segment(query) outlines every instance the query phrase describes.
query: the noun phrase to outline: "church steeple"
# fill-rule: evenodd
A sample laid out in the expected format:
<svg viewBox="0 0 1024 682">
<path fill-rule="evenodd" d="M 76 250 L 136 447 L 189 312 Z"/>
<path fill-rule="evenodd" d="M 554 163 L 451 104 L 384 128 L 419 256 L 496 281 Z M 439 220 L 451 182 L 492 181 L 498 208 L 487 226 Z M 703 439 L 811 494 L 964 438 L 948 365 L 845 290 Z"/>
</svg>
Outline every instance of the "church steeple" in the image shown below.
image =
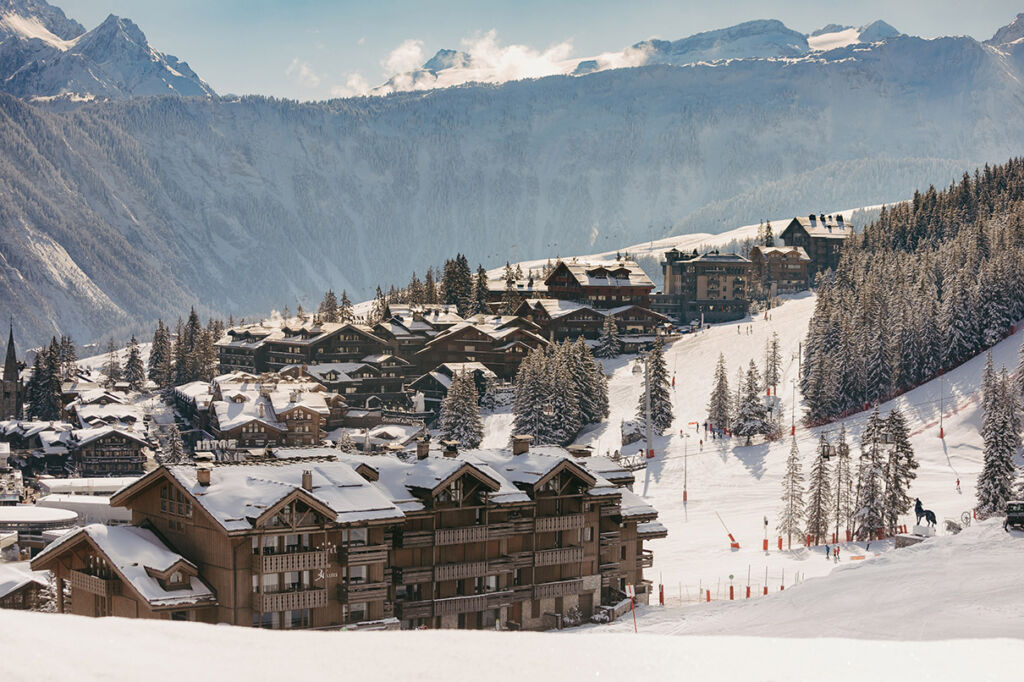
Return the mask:
<svg viewBox="0 0 1024 682">
<path fill-rule="evenodd" d="M 9 337 L 3 375 L 3 381 L 13 381 L 17 382 L 19 377 L 18 364 L 16 354 L 15 344 L 13 334 L 13 317 L 10 323 L 10 328 Z"/>
</svg>

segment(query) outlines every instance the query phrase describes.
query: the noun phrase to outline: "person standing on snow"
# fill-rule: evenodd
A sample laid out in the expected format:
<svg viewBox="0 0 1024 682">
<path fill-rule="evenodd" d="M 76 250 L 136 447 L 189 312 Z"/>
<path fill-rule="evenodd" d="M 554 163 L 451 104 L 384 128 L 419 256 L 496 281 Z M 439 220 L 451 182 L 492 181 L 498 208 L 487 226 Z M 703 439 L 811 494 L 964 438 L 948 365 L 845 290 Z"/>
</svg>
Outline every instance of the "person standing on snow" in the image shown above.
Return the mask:
<svg viewBox="0 0 1024 682">
<path fill-rule="evenodd" d="M 825 546 L 826 553 L 825 551 L 826 561 L 830 558 L 831 551 L 830 547 L 827 543 Z"/>
</svg>

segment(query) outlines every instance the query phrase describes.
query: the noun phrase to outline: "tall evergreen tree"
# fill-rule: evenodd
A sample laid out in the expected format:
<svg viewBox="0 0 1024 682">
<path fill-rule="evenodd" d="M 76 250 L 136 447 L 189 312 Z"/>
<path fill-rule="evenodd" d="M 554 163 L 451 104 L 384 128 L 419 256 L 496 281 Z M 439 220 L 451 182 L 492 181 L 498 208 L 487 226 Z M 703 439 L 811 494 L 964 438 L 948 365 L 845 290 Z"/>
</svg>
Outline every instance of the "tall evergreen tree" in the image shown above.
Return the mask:
<svg viewBox="0 0 1024 682">
<path fill-rule="evenodd" d="M 670 383 L 662 343 L 659 336 L 655 341 L 646 357 L 646 369 L 644 375 L 643 391 L 640 396 L 637 409 L 637 418 L 646 424 L 646 380 L 650 379 L 651 417 L 653 431 L 660 436 L 670 427 L 674 418 L 671 398 Z"/>
<path fill-rule="evenodd" d="M 134 335 L 131 338 L 128 349 L 128 356 L 125 364 L 124 373 L 124 379 L 128 382 L 130 390 L 137 391 L 141 391 L 145 383 L 146 375 L 144 364 L 142 360 L 137 340 Z"/>
<path fill-rule="evenodd" d="M 858 465 L 857 478 L 856 526 L 855 535 L 858 540 L 872 540 L 878 532 L 886 527 L 886 510 L 884 473 L 885 461 L 882 449 L 885 426 L 876 407 L 869 416 L 861 440 L 861 453 Z"/>
<path fill-rule="evenodd" d="M 374 300 L 367 321 L 371 326 L 383 321 L 385 318 L 387 307 L 387 300 L 380 286 L 377 286 Z"/>
<path fill-rule="evenodd" d="M 438 294 L 436 280 L 433 267 L 428 267 L 424 281 L 424 303 L 429 304 L 434 304 L 438 303 Z"/>
<path fill-rule="evenodd" d="M 622 353 L 622 348 L 618 333 L 618 328 L 614 318 L 610 315 L 606 315 L 603 324 L 602 329 L 595 352 L 595 356 L 606 359 L 618 357 Z"/>
<path fill-rule="evenodd" d="M 805 513 L 806 533 L 812 536 L 814 544 L 819 544 L 823 541 L 827 542 L 830 521 L 831 501 L 830 473 L 825 451 L 828 444 L 822 435 L 817 455 L 812 466 L 808 492 L 808 498 Z"/>
<path fill-rule="evenodd" d="M 991 357 L 989 353 L 982 384 L 983 396 L 982 400 L 983 416 L 982 432 L 983 444 L 983 466 L 977 482 L 977 513 L 982 518 L 1005 513 L 1007 500 L 1012 499 L 1014 481 L 1016 473 L 1013 459 L 1019 448 L 1020 440 L 1020 420 L 1016 396 L 1004 371 L 1002 377 L 995 375 L 991 367 Z"/>
<path fill-rule="evenodd" d="M 545 351 L 538 348 L 531 351 L 521 363 L 516 376 L 514 387 L 515 392 L 512 409 L 514 419 L 513 426 L 513 435 L 531 435 L 538 444 L 545 436 L 546 418 L 544 413 L 548 394 Z"/>
<path fill-rule="evenodd" d="M 514 315 L 521 305 L 523 300 L 517 290 L 517 281 L 515 271 L 507 261 L 504 272 L 505 290 L 503 296 L 501 313 L 505 315 Z"/>
<path fill-rule="evenodd" d="M 490 309 L 488 302 L 489 293 L 487 272 L 482 265 L 478 265 L 477 271 L 473 280 L 472 293 L 472 301 L 470 305 L 470 310 L 471 314 L 490 314 Z"/>
<path fill-rule="evenodd" d="M 75 344 L 71 336 L 67 335 L 61 337 L 60 342 L 61 368 L 61 374 L 62 380 L 67 381 L 73 380 L 78 373 L 77 360 L 77 352 Z"/>
<path fill-rule="evenodd" d="M 840 524 L 852 532 L 853 522 L 852 518 L 854 507 L 853 483 L 850 456 L 850 450 L 847 440 L 845 425 L 841 425 L 836 452 L 837 456 L 833 474 L 832 488 L 833 492 L 833 514 L 835 521 L 836 539 L 840 538 Z"/>
<path fill-rule="evenodd" d="M 123 371 L 116 347 L 112 339 L 108 341 L 107 352 L 107 356 L 103 367 L 103 371 L 106 377 L 106 386 L 111 387 L 116 383 L 122 380 Z"/>
<path fill-rule="evenodd" d="M 732 396 L 729 388 L 724 354 L 720 353 L 715 370 L 714 384 L 707 408 L 707 420 L 714 426 L 718 428 L 731 428 Z"/>
<path fill-rule="evenodd" d="M 169 427 L 166 439 L 166 448 L 163 459 L 164 463 L 169 464 L 179 464 L 184 463 L 187 459 L 185 453 L 181 435 L 177 425 L 173 423 Z"/>
<path fill-rule="evenodd" d="M 753 435 L 768 433 L 769 427 L 766 410 L 760 394 L 761 388 L 761 379 L 754 361 L 751 359 L 743 385 L 742 402 L 734 419 L 733 432 L 738 435 L 746 438 L 746 445 L 750 445 Z"/>
<path fill-rule="evenodd" d="M 446 261 L 444 268 L 441 284 L 443 303 L 457 306 L 459 314 L 465 317 L 471 314 L 472 290 L 472 274 L 466 257 L 462 254 L 457 254 L 456 258 Z"/>
<path fill-rule="evenodd" d="M 915 478 L 918 465 L 910 442 L 909 433 L 905 418 L 899 408 L 894 408 L 886 419 L 884 428 L 889 437 L 890 450 L 885 468 L 885 490 L 886 524 L 889 535 L 895 534 L 900 515 L 905 514 L 911 509 L 912 502 L 908 493 L 910 485 Z"/>
<path fill-rule="evenodd" d="M 548 359 L 547 368 L 550 375 L 547 385 L 548 389 L 543 412 L 545 416 L 544 442 L 559 445 L 566 445 L 572 442 L 578 434 L 583 423 L 581 417 L 579 396 L 571 372 L 570 364 L 571 360 L 570 347 L 566 344 L 552 348 Z"/>
<path fill-rule="evenodd" d="M 782 381 L 781 370 L 782 372 L 781 363 L 782 362 L 779 337 L 775 331 L 766 343 L 765 354 L 765 371 L 764 378 L 765 388 L 777 393 L 777 385 Z"/>
<path fill-rule="evenodd" d="M 439 428 L 443 439 L 457 441 L 464 447 L 472 449 L 478 447 L 483 438 L 483 423 L 480 415 L 477 389 L 472 374 L 465 372 L 457 372 L 453 377 L 446 397 L 442 402 L 439 418 Z"/>
<path fill-rule="evenodd" d="M 148 376 L 161 390 L 168 390 L 173 384 L 174 373 L 173 362 L 173 350 L 169 331 L 160 319 L 158 322 L 157 327 L 154 333 L 149 359 Z"/>
<path fill-rule="evenodd" d="M 347 295 L 347 291 L 343 290 L 338 309 L 339 322 L 350 322 L 354 320 L 354 314 L 352 302 Z"/>
<path fill-rule="evenodd" d="M 786 461 L 786 470 L 783 476 L 782 483 L 783 492 L 781 498 L 783 504 L 778 516 L 777 528 L 780 534 L 787 536 L 787 548 L 792 550 L 792 536 L 797 535 L 798 539 L 802 534 L 801 522 L 804 508 L 803 493 L 804 480 L 796 438 L 793 436 L 789 454 Z"/>
<path fill-rule="evenodd" d="M 340 316 L 338 300 L 333 290 L 329 289 L 325 294 L 318 308 L 318 316 L 323 322 L 330 323 L 335 323 L 340 321 Z"/>
</svg>

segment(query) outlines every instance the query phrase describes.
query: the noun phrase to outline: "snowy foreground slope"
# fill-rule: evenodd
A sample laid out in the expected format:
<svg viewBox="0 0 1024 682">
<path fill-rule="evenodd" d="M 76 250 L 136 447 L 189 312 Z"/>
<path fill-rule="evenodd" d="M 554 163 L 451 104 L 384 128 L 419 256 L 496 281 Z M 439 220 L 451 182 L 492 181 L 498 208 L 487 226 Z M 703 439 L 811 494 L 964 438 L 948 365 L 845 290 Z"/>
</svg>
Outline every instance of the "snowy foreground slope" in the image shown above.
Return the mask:
<svg viewBox="0 0 1024 682">
<path fill-rule="evenodd" d="M 506 633 L 443 631 L 362 633 L 277 632 L 205 625 L 106 618 L 98 620 L 0 610 L 0 627 L 6 652 L 19 652 L 4 659 L 3 679 L 9 682 L 63 680 L 181 680 L 183 675 L 200 680 L 305 679 L 315 675 L 358 680 L 414 680 L 424 682 L 452 680 L 453 670 L 474 671 L 476 677 L 489 680 L 705 680 L 861 680 L 873 677 L 939 680 L 1014 680 L 1017 674 L 1004 663 L 1024 657 L 1024 642 L 1015 640 L 957 641 L 899 643 L 834 639 L 808 640 L 738 637 L 672 637 L 663 635 L 601 634 L 585 637 L 560 637 L 542 633 Z M 61 653 L 53 656 L 53 643 Z"/>
</svg>

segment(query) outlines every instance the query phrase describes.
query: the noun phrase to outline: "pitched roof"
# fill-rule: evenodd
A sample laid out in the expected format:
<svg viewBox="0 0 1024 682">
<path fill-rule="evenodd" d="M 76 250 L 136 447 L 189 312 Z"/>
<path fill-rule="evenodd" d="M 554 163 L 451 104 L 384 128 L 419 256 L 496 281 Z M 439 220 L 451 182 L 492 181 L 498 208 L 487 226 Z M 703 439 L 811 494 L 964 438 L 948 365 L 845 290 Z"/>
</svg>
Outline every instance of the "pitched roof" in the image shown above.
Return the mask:
<svg viewBox="0 0 1024 682">
<path fill-rule="evenodd" d="M 826 215 L 824 223 L 818 216 L 812 220 L 810 216 L 795 217 L 786 228 L 788 230 L 794 220 L 812 237 L 818 237 L 840 239 L 845 239 L 854 233 L 854 225 L 843 220 L 839 214 L 834 216 Z"/>
<path fill-rule="evenodd" d="M 581 261 L 573 259 L 559 261 L 551 275 L 545 280 L 546 284 L 563 265 L 580 286 L 605 286 L 654 288 L 654 283 L 638 264 L 631 260 L 603 261 Z"/>
<path fill-rule="evenodd" d="M 809 262 L 810 259 L 803 247 L 795 246 L 767 246 L 755 245 L 751 250 L 751 254 L 755 249 L 764 256 L 778 253 L 784 256 L 795 254 L 800 261 Z"/>
</svg>

